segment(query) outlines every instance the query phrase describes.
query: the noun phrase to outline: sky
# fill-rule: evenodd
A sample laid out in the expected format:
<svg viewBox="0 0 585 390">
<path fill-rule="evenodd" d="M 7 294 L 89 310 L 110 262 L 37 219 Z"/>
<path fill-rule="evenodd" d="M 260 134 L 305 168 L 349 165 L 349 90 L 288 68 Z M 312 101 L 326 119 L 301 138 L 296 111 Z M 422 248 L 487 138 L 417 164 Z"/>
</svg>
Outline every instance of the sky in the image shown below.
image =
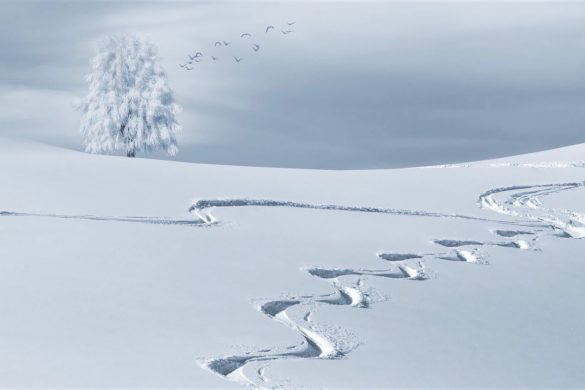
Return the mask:
<svg viewBox="0 0 585 390">
<path fill-rule="evenodd" d="M 585 142 L 585 2 L 306 2 L 182 2 L 0 1 L 0 135 L 19 136 L 83 151 L 79 114 L 71 103 L 88 92 L 84 80 L 96 42 L 105 35 L 125 32 L 138 33 L 155 44 L 182 110 L 178 119 L 183 128 L 179 138 L 179 153 L 173 160 L 220 164 L 333 169 L 389 168 L 486 159 Z M 202 51 L 205 57 L 191 72 L 178 67 L 194 51 Z M 230 40 L 231 46 L 215 48 L 214 41 Z M 291 34 L 281 34 L 290 20 L 295 22 Z M 257 53 L 250 50 L 252 42 L 262 45 Z M 251 40 L 238 37 L 242 32 L 251 32 Z M 278 29 L 265 33 L 266 25 L 275 25 Z M 233 54 L 245 59 L 239 63 L 233 62 Z M 219 61 L 208 61 L 212 53 Z M 149 157 L 167 158 L 159 153 Z"/>
</svg>

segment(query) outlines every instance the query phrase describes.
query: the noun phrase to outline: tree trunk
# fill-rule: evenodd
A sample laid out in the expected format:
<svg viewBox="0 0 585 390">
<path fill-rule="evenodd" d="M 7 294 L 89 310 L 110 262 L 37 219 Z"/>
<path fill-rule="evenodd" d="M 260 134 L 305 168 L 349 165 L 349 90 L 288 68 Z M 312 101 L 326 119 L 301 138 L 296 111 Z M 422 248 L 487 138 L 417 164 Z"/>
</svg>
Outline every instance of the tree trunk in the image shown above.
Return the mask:
<svg viewBox="0 0 585 390">
<path fill-rule="evenodd" d="M 135 137 L 129 137 L 126 133 L 126 127 L 130 116 L 133 112 L 129 111 L 128 115 L 125 119 L 121 125 L 120 129 L 120 133 L 126 140 L 125 144 L 127 151 L 127 157 L 130 158 L 134 158 L 135 156 L 135 146 L 130 146 L 133 145 L 133 138 Z"/>
</svg>

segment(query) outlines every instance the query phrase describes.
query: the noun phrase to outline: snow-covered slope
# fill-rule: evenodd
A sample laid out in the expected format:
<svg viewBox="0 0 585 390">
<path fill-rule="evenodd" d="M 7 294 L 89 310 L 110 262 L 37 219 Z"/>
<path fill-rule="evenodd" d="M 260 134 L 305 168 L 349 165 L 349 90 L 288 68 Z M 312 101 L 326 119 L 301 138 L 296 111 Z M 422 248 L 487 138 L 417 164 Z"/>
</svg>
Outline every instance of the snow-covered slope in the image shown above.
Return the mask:
<svg viewBox="0 0 585 390">
<path fill-rule="evenodd" d="M 444 167 L 346 172 L 214 166 L 90 155 L 20 141 L 0 140 L 0 313 L 0 387 L 184 387 L 227 388 L 249 384 L 259 387 L 391 388 L 422 387 L 584 387 L 585 311 L 583 292 L 585 234 L 584 177 L 585 145 L 505 159 Z"/>
</svg>

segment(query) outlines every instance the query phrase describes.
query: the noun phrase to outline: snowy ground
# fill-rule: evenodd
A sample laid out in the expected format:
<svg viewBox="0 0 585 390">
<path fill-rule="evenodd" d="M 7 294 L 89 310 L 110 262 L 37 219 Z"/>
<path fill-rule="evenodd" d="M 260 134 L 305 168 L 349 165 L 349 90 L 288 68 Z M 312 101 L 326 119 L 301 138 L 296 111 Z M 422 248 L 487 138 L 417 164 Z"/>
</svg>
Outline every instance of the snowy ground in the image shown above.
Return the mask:
<svg viewBox="0 0 585 390">
<path fill-rule="evenodd" d="M 513 158 L 429 168 L 345 172 L 213 166 L 91 155 L 3 138 L 0 143 L 0 313 L 0 387 L 144 387 L 227 388 L 251 384 L 258 387 L 328 388 L 481 387 L 585 387 L 582 358 L 585 353 L 585 302 L 583 296 L 585 233 L 585 144 Z"/>
</svg>

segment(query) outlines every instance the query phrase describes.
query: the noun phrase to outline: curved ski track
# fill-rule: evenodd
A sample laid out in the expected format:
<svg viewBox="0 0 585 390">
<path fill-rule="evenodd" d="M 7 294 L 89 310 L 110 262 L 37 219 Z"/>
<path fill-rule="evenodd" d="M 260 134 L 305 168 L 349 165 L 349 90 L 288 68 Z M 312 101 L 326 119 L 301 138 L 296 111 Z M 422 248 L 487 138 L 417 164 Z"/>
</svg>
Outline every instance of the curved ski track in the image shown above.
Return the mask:
<svg viewBox="0 0 585 390">
<path fill-rule="evenodd" d="M 503 187 L 490 190 L 479 195 L 478 206 L 523 221 L 493 220 L 463 215 L 387 208 L 322 205 L 286 201 L 241 199 L 198 200 L 188 209 L 206 223 L 218 223 L 209 212 L 210 208 L 251 206 L 262 207 L 285 207 L 375 213 L 442 218 L 460 218 L 500 224 L 521 226 L 522 229 L 497 228 L 490 231 L 501 240 L 492 241 L 437 239 L 433 243 L 446 249 L 446 252 L 426 253 L 378 253 L 378 257 L 390 265 L 386 269 L 341 268 L 314 266 L 301 269 L 306 273 L 330 283 L 333 291 L 330 295 L 307 295 L 260 301 L 255 307 L 265 316 L 288 327 L 298 334 L 301 343 L 291 346 L 266 348 L 251 352 L 201 360 L 200 366 L 226 379 L 255 388 L 271 388 L 282 387 L 281 383 L 267 376 L 266 371 L 270 361 L 295 358 L 318 359 L 341 359 L 359 345 L 336 329 L 325 328 L 312 321 L 313 313 L 320 305 L 335 305 L 356 308 L 366 308 L 382 298 L 375 298 L 375 292 L 364 288 L 364 279 L 370 277 L 423 281 L 430 277 L 425 268 L 425 260 L 442 260 L 483 264 L 488 264 L 481 248 L 495 246 L 524 250 L 537 250 L 534 245 L 542 235 L 551 233 L 561 237 L 576 238 L 585 237 L 585 215 L 571 211 L 544 208 L 539 198 L 566 190 L 574 190 L 585 186 L 585 182 Z"/>
<path fill-rule="evenodd" d="M 327 295 L 313 294 L 257 301 L 256 309 L 272 320 L 287 326 L 299 336 L 300 342 L 290 346 L 266 348 L 218 358 L 205 359 L 199 362 L 202 367 L 226 379 L 257 388 L 273 388 L 279 384 L 267 376 L 266 369 L 271 361 L 296 358 L 319 359 L 341 359 L 357 347 L 358 343 L 340 329 L 316 324 L 312 318 L 315 311 L 321 305 L 345 306 L 349 308 L 366 308 L 377 301 L 385 299 L 364 287 L 364 279 L 372 277 L 418 281 L 424 281 L 430 277 L 424 265 L 426 260 L 442 260 L 483 264 L 487 264 L 482 247 L 497 246 L 525 250 L 536 250 L 535 245 L 540 237 L 547 234 L 568 238 L 585 238 L 585 214 L 568 210 L 545 208 L 540 199 L 544 196 L 585 187 L 585 182 L 568 182 L 570 183 L 511 186 L 488 190 L 479 196 L 477 206 L 512 218 L 504 220 L 497 220 L 465 215 L 427 211 L 388 208 L 314 204 L 288 201 L 248 199 L 232 199 L 198 200 L 188 210 L 197 219 L 177 219 L 160 217 L 73 215 L 0 211 L 0 217 L 41 217 L 52 218 L 208 227 L 220 223 L 208 211 L 213 208 L 253 206 L 258 207 L 281 207 L 399 215 L 436 218 L 456 218 L 507 226 L 490 230 L 498 237 L 498 241 L 483 241 L 468 239 L 438 239 L 433 242 L 443 248 L 444 252 L 426 253 L 378 253 L 378 258 L 389 266 L 382 269 L 341 268 L 317 266 L 302 268 L 307 274 L 329 283 L 333 291 Z"/>
<path fill-rule="evenodd" d="M 505 215 L 528 219 L 545 224 L 551 229 L 556 230 L 560 236 L 574 238 L 585 238 L 585 214 L 579 213 L 569 210 L 545 208 L 542 204 L 541 197 L 569 190 L 575 190 L 585 187 L 585 182 L 570 182 L 568 183 L 527 186 L 513 186 L 494 189 L 487 191 L 480 195 L 478 202 L 480 207 Z"/>
</svg>

